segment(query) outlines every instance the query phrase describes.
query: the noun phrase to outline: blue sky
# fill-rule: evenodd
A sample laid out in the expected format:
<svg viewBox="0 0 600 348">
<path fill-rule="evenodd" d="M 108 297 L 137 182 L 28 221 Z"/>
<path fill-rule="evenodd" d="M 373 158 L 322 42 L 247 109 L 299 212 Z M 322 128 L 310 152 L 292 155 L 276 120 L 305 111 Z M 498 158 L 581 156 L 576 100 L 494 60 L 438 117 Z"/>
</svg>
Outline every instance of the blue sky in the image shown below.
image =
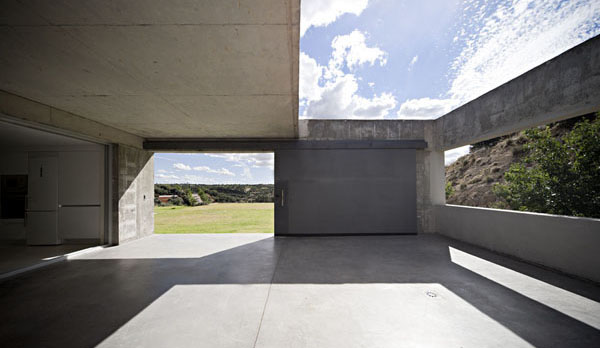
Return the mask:
<svg viewBox="0 0 600 348">
<path fill-rule="evenodd" d="M 600 0 L 553 1 L 493 0 L 428 0 L 424 1 L 380 0 L 302 0 L 300 55 L 300 118 L 388 119 L 429 119 L 436 118 L 539 65 L 578 44 L 600 33 Z M 195 154 L 157 154 L 155 164 L 155 182 L 236 183 L 273 183 L 273 154 Z M 447 164 L 469 151 L 468 146 L 446 152 Z"/>
</svg>

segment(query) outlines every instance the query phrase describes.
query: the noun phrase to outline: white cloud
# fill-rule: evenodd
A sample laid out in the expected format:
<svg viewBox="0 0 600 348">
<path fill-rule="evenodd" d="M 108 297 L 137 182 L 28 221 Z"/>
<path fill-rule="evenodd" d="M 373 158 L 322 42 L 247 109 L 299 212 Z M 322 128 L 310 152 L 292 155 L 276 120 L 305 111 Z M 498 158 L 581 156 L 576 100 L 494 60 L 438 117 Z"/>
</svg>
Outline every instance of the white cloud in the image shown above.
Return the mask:
<svg viewBox="0 0 600 348">
<path fill-rule="evenodd" d="M 197 166 L 192 169 L 196 171 L 201 171 L 209 173 L 224 175 L 231 176 L 235 176 L 235 174 L 227 169 L 225 168 L 217 169 L 213 169 L 207 166 Z"/>
<path fill-rule="evenodd" d="M 300 72 L 301 70 L 299 81 L 299 98 L 311 101 L 321 99 L 321 89 L 319 86 L 319 81 L 323 73 L 324 67 L 319 65 L 315 60 L 303 52 L 300 52 Z"/>
<path fill-rule="evenodd" d="M 173 167 L 180 170 L 184 170 L 189 171 L 193 169 L 190 166 L 183 163 L 175 163 L 174 162 Z"/>
<path fill-rule="evenodd" d="M 472 0 L 466 6 L 475 10 L 465 16 L 466 20 L 458 30 L 452 42 L 463 46 L 462 51 L 453 62 L 451 68 L 450 87 L 444 99 L 425 98 L 408 100 L 402 103 L 397 114 L 401 118 L 435 118 L 443 115 L 453 109 L 470 101 L 528 71 L 585 40 L 600 33 L 600 1 L 566 1 L 558 0 L 534 2 L 526 0 L 515 0 L 502 3 L 492 2 L 483 2 Z"/>
<path fill-rule="evenodd" d="M 337 36 L 332 40 L 332 54 L 326 67 L 320 65 L 305 53 L 301 53 L 300 76 L 300 95 L 301 103 L 304 107 L 302 117 L 309 118 L 358 118 L 362 119 L 383 118 L 397 105 L 396 98 L 390 93 L 375 94 L 370 98 L 366 98 L 357 94 L 359 87 L 358 83 L 359 79 L 354 73 L 347 73 L 343 70 L 353 71 L 365 64 L 371 66 L 377 63 L 381 66 L 387 63 L 387 53 L 379 48 L 367 46 L 365 34 L 356 30 L 349 34 Z M 368 83 L 372 88 L 375 84 Z"/>
<path fill-rule="evenodd" d="M 334 22 L 343 14 L 348 13 L 359 16 L 368 4 L 368 0 L 303 0 L 301 3 L 301 11 L 300 34 L 302 37 L 310 27 L 315 27 L 326 26 Z"/>
<path fill-rule="evenodd" d="M 500 4 L 490 15 L 484 15 L 492 10 L 488 7 L 497 5 L 485 3 L 480 7 L 477 14 L 473 16 L 465 23 L 456 41 L 464 45 L 464 49 L 454 61 L 452 67 L 454 75 L 449 92 L 450 97 L 465 103 L 526 72 L 600 32 L 600 1 L 565 1 L 561 0 L 543 1 L 515 0 Z M 479 29 L 474 33 L 468 29 L 474 27 Z"/>
<path fill-rule="evenodd" d="M 159 174 L 154 175 L 158 178 L 167 179 L 179 179 L 179 176 L 173 175 Z"/>
<path fill-rule="evenodd" d="M 470 145 L 466 145 L 468 146 L 465 146 L 446 151 L 445 152 L 445 166 L 449 165 L 453 163 L 459 158 L 469 153 L 469 151 Z"/>
<path fill-rule="evenodd" d="M 207 153 L 206 155 L 211 157 L 222 158 L 230 162 L 234 162 L 238 164 L 246 166 L 259 167 L 264 167 L 272 169 L 274 168 L 274 153 Z"/>
<path fill-rule="evenodd" d="M 498 5 L 494 3 L 486 3 L 478 8 L 477 13 L 468 16 L 469 20 L 465 22 L 453 42 L 465 45 L 462 51 L 452 64 L 453 77 L 447 94 L 450 105 L 454 108 L 476 98 L 547 61 L 587 39 L 600 34 L 600 1 L 564 1 L 560 0 L 544 1 L 514 0 Z M 445 161 L 448 165 L 469 151 L 467 146 L 445 152 Z M 431 103 L 421 103 L 424 110 L 418 111 L 415 103 L 412 108 L 405 107 L 415 114 L 425 114 L 432 107 Z M 472 6 L 480 3 L 471 1 Z M 400 115 L 405 102 L 401 105 Z M 488 8 L 497 5 L 497 9 Z M 478 28 L 473 34 L 472 28 Z"/>
<path fill-rule="evenodd" d="M 418 59 L 418 55 L 415 55 L 411 60 L 408 67 L 408 71 L 411 71 L 414 65 L 417 63 Z"/>
<path fill-rule="evenodd" d="M 449 112 L 456 105 L 456 101 L 452 99 L 439 99 L 422 98 L 418 99 L 411 99 L 402 103 L 397 113 L 398 118 L 407 119 L 435 119 Z"/>
<path fill-rule="evenodd" d="M 336 78 L 334 81 L 328 82 L 323 89 L 321 99 L 308 104 L 304 112 L 305 116 L 328 118 L 357 118 L 362 119 L 383 118 L 392 109 L 396 106 L 396 99 L 392 94 L 386 93 L 379 95 L 375 95 L 371 98 L 365 98 L 357 95 L 358 85 L 356 77 L 352 74 L 347 74 Z"/>
<path fill-rule="evenodd" d="M 156 171 L 159 173 L 167 173 L 167 171 L 163 169 L 160 169 Z"/>
<path fill-rule="evenodd" d="M 347 35 L 340 35 L 335 37 L 330 45 L 333 49 L 329 63 L 329 68 L 331 72 L 340 71 L 345 65 L 348 69 L 352 70 L 366 63 L 372 66 L 378 61 L 380 66 L 387 64 L 387 53 L 377 47 L 367 47 L 365 34 L 358 30 L 355 30 Z"/>
<path fill-rule="evenodd" d="M 181 178 L 181 182 L 185 183 L 200 184 L 211 184 L 216 183 L 216 180 L 212 178 L 197 175 L 189 174 L 184 176 Z M 220 182 L 223 180 L 219 180 Z"/>
<path fill-rule="evenodd" d="M 251 179 L 254 177 L 252 175 L 250 169 L 251 168 L 245 167 L 244 166 L 242 174 L 240 175 L 242 178 Z"/>
</svg>

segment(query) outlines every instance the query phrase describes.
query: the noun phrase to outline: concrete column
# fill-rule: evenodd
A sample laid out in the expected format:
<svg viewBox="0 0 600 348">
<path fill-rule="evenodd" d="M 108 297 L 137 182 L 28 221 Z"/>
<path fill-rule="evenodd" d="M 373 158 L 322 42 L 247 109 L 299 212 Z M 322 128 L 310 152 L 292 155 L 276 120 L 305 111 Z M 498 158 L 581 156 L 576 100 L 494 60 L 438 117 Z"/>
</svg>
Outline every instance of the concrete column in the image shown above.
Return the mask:
<svg viewBox="0 0 600 348">
<path fill-rule="evenodd" d="M 444 152 L 440 150 L 434 150 L 426 149 L 417 151 L 417 212 L 419 233 L 433 233 L 437 232 L 435 221 L 435 216 L 434 205 L 445 205 L 445 192 L 444 188 L 445 184 Z"/>
<path fill-rule="evenodd" d="M 154 229 L 153 205 L 154 193 L 154 162 L 153 153 L 124 145 L 115 145 L 113 149 L 113 203 L 112 240 L 114 245 L 151 235 Z"/>
</svg>

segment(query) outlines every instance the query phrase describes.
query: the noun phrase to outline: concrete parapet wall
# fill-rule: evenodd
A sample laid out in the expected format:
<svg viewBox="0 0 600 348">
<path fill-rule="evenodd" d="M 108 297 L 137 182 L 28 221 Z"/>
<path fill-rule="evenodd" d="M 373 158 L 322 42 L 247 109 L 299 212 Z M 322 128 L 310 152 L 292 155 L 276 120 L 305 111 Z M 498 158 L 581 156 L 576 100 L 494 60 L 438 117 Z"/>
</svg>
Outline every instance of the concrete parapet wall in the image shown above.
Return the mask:
<svg viewBox="0 0 600 348">
<path fill-rule="evenodd" d="M 154 162 L 153 153 L 122 145 L 117 145 L 114 154 L 113 185 L 114 189 L 113 197 L 118 203 L 113 205 L 114 209 L 113 216 L 113 240 L 115 244 L 137 239 L 152 234 L 154 230 L 154 219 L 153 215 L 154 201 Z"/>
<path fill-rule="evenodd" d="M 443 129 L 441 144 L 444 150 L 455 148 L 519 131 L 525 129 L 546 124 L 600 110 L 600 35 L 581 44 L 466 104 L 436 120 L 437 125 Z"/>
<path fill-rule="evenodd" d="M 600 223 L 600 219 L 595 219 L 493 209 L 450 205 L 436 205 L 435 210 L 438 233 L 501 253 L 513 256 L 522 260 L 552 268 L 562 272 L 591 280 L 600 283 Z"/>
<path fill-rule="evenodd" d="M 428 148 L 438 148 L 438 140 L 441 135 L 439 125 L 432 120 L 329 120 L 305 119 L 299 121 L 299 135 L 300 139 L 311 140 L 401 140 L 422 139 L 428 142 Z"/>
</svg>

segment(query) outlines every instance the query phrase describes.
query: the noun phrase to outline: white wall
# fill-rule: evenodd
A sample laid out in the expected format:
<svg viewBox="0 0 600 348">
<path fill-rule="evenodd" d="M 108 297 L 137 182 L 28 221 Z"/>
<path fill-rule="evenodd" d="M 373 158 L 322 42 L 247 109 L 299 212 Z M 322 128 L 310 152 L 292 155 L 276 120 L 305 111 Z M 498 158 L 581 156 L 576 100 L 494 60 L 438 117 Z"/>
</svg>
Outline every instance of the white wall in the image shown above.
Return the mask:
<svg viewBox="0 0 600 348">
<path fill-rule="evenodd" d="M 29 153 L 52 152 L 58 153 L 59 159 L 59 205 L 89 205 L 85 207 L 64 207 L 59 209 L 59 229 L 62 239 L 73 241 L 80 240 L 96 240 L 103 242 L 105 202 L 104 198 L 105 180 L 104 146 L 95 144 L 85 145 L 50 147 L 38 148 L 32 147 L 13 149 L 8 152 L 0 152 L 0 174 L 28 174 L 28 157 Z M 0 240 L 22 240 L 26 239 L 23 219 L 0 220 Z"/>
<path fill-rule="evenodd" d="M 102 146 L 89 148 L 84 151 L 80 150 L 59 152 L 59 206 L 59 231 L 63 239 L 103 239 L 104 224 L 104 150 Z"/>
<path fill-rule="evenodd" d="M 583 218 L 534 213 L 451 205 L 438 205 L 436 209 L 436 218 L 438 233 L 530 262 L 552 268 L 573 275 L 600 282 L 600 219 Z"/>
</svg>

